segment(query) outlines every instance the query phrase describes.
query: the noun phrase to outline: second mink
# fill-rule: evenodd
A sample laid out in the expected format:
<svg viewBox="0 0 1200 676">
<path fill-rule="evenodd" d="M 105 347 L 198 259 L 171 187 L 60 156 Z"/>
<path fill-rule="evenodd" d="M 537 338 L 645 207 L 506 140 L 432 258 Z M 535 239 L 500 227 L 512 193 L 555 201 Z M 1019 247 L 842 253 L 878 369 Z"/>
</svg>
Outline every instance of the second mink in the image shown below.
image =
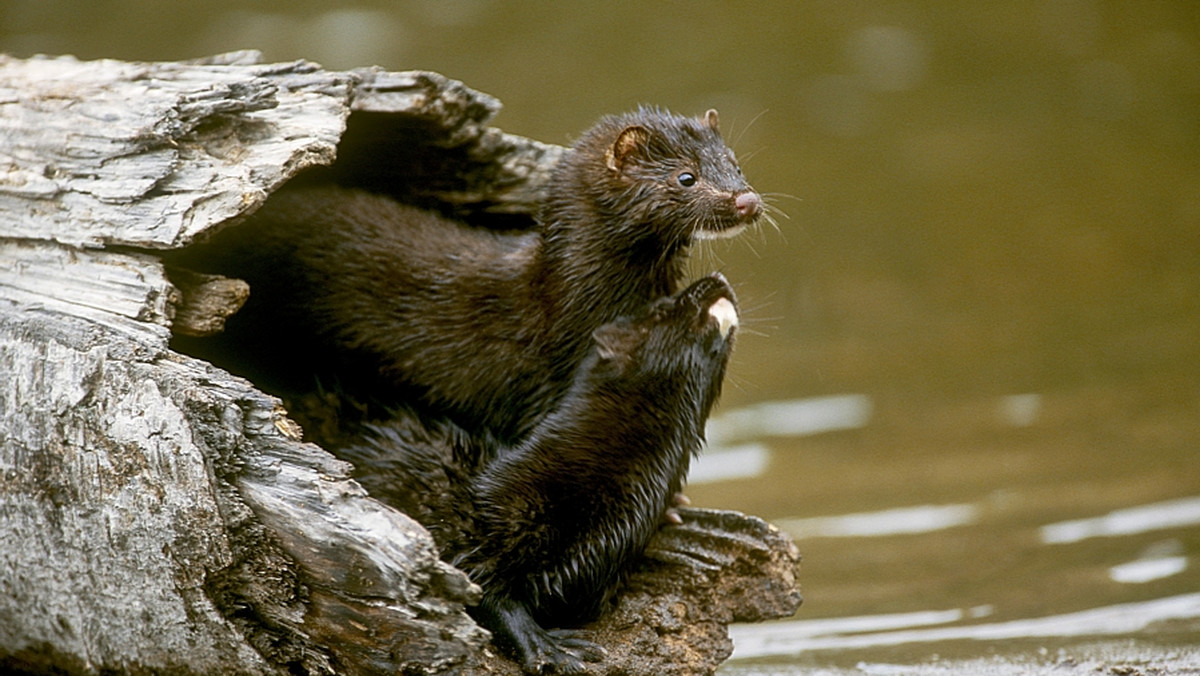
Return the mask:
<svg viewBox="0 0 1200 676">
<path fill-rule="evenodd" d="M 577 141 L 553 172 L 535 230 L 500 232 L 473 226 L 366 191 L 332 186 L 306 186 L 278 191 L 247 223 L 222 233 L 215 242 L 224 273 L 246 279 L 252 291 L 246 307 L 228 321 L 226 332 L 239 348 L 261 347 L 256 359 L 275 360 L 274 373 L 285 373 L 300 362 L 329 361 L 327 387 L 341 387 L 356 378 L 379 383 L 397 400 L 507 441 L 521 439 L 562 398 L 599 325 L 636 312 L 655 299 L 675 293 L 681 284 L 686 251 L 695 240 L 732 236 L 763 217 L 763 201 L 744 179 L 735 157 L 720 135 L 716 110 L 696 119 L 646 107 L 632 113 L 604 118 Z"/>
<path fill-rule="evenodd" d="M 578 629 L 604 612 L 661 524 L 661 518 L 685 480 L 692 457 L 699 452 L 708 416 L 719 395 L 738 324 L 735 294 L 724 278 L 717 272 L 631 316 L 598 327 L 563 399 L 521 442 L 504 445 L 441 420 L 423 420 L 405 410 L 379 424 L 370 425 L 360 439 L 331 452 L 355 465 L 355 476 L 374 497 L 404 511 L 430 530 L 442 556 L 483 588 L 481 603 L 467 611 L 493 633 L 493 641 L 532 673 L 583 673 L 585 661 L 600 659 L 604 651 Z"/>
</svg>

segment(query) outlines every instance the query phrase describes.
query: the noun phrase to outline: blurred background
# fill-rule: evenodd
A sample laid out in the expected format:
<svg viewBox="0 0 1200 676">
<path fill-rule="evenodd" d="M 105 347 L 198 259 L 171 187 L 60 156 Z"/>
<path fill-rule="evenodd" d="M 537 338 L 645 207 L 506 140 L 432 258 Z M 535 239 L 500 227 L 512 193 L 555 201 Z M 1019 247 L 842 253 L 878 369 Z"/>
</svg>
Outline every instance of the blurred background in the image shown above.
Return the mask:
<svg viewBox="0 0 1200 676">
<path fill-rule="evenodd" d="M 722 404 L 710 428 L 711 447 L 693 475 L 689 493 L 697 505 L 744 510 L 770 519 L 794 535 L 803 554 L 805 604 L 792 622 L 740 630 L 730 673 L 782 673 L 988 655 L 1048 654 L 1097 644 L 1121 652 L 1195 647 L 1200 630 L 1200 225 L 1200 9 L 1191 1 L 1014 0 L 1009 2 L 653 2 L 575 3 L 430 0 L 415 2 L 208 2 L 0 0 L 0 53 L 173 61 L 252 47 L 270 61 L 310 59 L 330 68 L 432 69 L 499 98 L 506 105 L 494 125 L 538 140 L 567 144 L 601 115 L 649 103 L 696 115 L 714 106 L 749 179 L 785 217 L 733 241 L 713 243 L 693 255 L 695 275 L 719 268 L 736 284 L 745 317 Z"/>
</svg>

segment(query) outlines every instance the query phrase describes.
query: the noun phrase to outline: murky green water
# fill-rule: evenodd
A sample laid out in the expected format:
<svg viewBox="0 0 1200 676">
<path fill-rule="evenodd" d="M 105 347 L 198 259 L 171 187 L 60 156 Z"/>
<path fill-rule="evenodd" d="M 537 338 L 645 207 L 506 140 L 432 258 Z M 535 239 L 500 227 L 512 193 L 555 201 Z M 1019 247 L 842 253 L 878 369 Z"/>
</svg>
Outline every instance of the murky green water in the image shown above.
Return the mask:
<svg viewBox="0 0 1200 676">
<path fill-rule="evenodd" d="M 700 252 L 695 271 L 721 268 L 737 285 L 746 319 L 721 410 L 728 413 L 758 404 L 843 394 L 840 424 L 771 431 L 760 419 L 724 444 L 748 477 L 720 480 L 722 469 L 688 490 L 696 503 L 758 513 L 794 531 L 804 556 L 805 606 L 781 636 L 743 632 L 730 673 L 765 673 L 930 661 L 935 656 L 1025 655 L 1094 640 L 1133 640 L 1174 649 L 1200 643 L 1200 520 L 1190 499 L 1200 496 L 1200 13 L 1192 2 L 1023 1 L 1002 3 L 509 3 L 468 1 L 346 4 L 334 11 L 317 2 L 89 3 L 7 0 L 0 5 L 0 51 L 168 61 L 252 46 L 272 61 L 308 57 L 334 69 L 366 65 L 437 70 L 499 97 L 507 106 L 495 123 L 511 132 L 564 144 L 601 114 L 651 102 L 689 113 L 716 106 L 752 181 L 789 215 L 778 226 Z M 812 413 L 802 406 L 779 414 L 792 420 Z"/>
</svg>

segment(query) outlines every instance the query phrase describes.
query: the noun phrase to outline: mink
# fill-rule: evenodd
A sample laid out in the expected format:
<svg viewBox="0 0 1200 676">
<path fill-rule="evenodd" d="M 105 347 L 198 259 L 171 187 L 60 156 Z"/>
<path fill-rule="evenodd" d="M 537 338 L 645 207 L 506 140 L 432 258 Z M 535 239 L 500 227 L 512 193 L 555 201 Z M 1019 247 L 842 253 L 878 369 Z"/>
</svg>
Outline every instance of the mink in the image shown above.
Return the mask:
<svg viewBox="0 0 1200 676">
<path fill-rule="evenodd" d="M 720 390 L 737 323 L 736 300 L 724 277 L 715 273 L 631 316 L 601 325 L 590 336 L 586 355 L 576 370 L 562 399 L 522 440 L 512 445 L 444 421 L 417 420 L 403 413 L 375 426 L 360 440 L 334 452 L 356 465 L 356 474 L 371 494 L 404 510 L 431 529 L 444 559 L 466 572 L 484 591 L 481 603 L 469 612 L 492 633 L 495 644 L 517 659 L 528 673 L 576 673 L 603 653 L 576 628 L 597 616 L 606 606 L 634 560 L 641 554 L 684 480 L 691 458 L 702 444 L 704 424 Z"/>
<path fill-rule="evenodd" d="M 302 390 L 315 371 L 323 387 L 390 405 L 403 404 L 449 418 L 467 430 L 485 430 L 507 443 L 523 438 L 564 395 L 597 327 L 678 290 L 687 248 L 697 239 L 732 236 L 760 219 L 763 201 L 744 179 L 734 155 L 721 138 L 715 110 L 693 119 L 651 107 L 602 119 L 573 145 L 552 173 L 534 229 L 498 232 L 408 205 L 384 195 L 328 184 L 281 189 L 244 224 L 221 233 L 212 247 L 226 274 L 247 279 L 252 292 L 247 306 L 227 323 L 231 352 L 232 368 L 254 378 L 255 367 L 277 378 L 295 376 L 276 390 Z"/>
</svg>

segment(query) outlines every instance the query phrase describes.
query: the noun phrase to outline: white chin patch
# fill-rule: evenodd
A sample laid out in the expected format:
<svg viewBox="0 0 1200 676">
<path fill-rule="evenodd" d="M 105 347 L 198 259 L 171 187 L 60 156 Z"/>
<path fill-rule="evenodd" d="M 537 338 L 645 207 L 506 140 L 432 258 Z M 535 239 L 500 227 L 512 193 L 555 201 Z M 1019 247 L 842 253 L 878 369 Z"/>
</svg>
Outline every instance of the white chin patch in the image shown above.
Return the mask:
<svg viewBox="0 0 1200 676">
<path fill-rule="evenodd" d="M 747 224 L 741 224 L 734 227 L 716 231 L 703 229 L 696 230 L 693 235 L 694 239 L 704 240 L 721 239 L 734 237 L 741 233 L 747 226 Z"/>
<path fill-rule="evenodd" d="M 717 322 L 720 333 L 723 337 L 727 337 L 730 333 L 732 329 L 738 325 L 738 317 L 737 312 L 732 302 L 726 298 L 720 298 L 710 306 L 708 312 Z"/>
</svg>

